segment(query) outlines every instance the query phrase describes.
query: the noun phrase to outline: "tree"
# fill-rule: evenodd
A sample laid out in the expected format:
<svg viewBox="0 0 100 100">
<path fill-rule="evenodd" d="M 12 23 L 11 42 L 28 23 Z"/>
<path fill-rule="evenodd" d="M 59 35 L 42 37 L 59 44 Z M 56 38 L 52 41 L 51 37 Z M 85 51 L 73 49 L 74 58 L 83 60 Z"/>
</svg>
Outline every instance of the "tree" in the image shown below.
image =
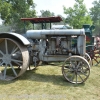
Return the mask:
<svg viewBox="0 0 100 100">
<path fill-rule="evenodd" d="M 47 10 L 43 11 L 45 10 L 40 10 L 41 13 L 41 17 L 50 17 L 55 16 L 54 13 L 49 11 L 50 10 Z"/>
<path fill-rule="evenodd" d="M 99 34 L 100 36 L 100 0 L 96 1 L 96 0 L 91 4 L 95 5 L 91 8 L 90 9 L 90 15 L 93 21 L 94 26 L 95 24 L 95 28 L 94 32 L 95 34 Z"/>
<path fill-rule="evenodd" d="M 41 14 L 39 17 L 51 17 L 55 16 L 53 12 L 51 12 L 48 10 L 40 10 Z M 42 29 L 41 24 L 37 24 L 36 26 L 35 24 L 35 29 L 41 29 L 41 27 Z M 50 24 L 48 23 L 46 23 L 46 27 L 43 28 L 49 29 L 50 28 Z M 44 26 L 45 26 L 45 25 L 44 24 Z"/>
<path fill-rule="evenodd" d="M 66 18 L 65 22 L 71 26 L 73 26 L 73 28 L 82 28 L 83 24 L 92 24 L 92 21 L 90 15 L 89 15 L 87 10 L 85 4 L 83 4 L 83 1 L 85 0 L 75 0 L 76 2 L 72 8 L 70 7 L 66 9 L 65 5 L 63 8 L 64 10 L 65 15 L 66 13 Z"/>
<path fill-rule="evenodd" d="M 12 26 L 12 28 L 14 28 L 17 32 L 21 30 L 18 29 L 21 29 L 23 27 L 23 23 L 21 22 L 20 18 L 25 17 L 35 17 L 36 15 L 36 13 L 34 9 L 35 6 L 34 5 L 33 0 L 0 0 L 0 9 L 1 19 L 5 20 L 4 21 L 4 24 L 8 24 Z M 30 23 L 26 23 L 27 27 L 29 24 Z"/>
</svg>

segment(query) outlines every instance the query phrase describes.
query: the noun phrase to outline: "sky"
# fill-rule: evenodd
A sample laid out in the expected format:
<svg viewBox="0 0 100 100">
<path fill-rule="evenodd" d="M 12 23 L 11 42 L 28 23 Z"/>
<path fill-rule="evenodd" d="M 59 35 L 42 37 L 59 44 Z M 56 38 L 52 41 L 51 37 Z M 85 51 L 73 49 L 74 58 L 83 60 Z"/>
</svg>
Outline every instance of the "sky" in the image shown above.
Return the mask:
<svg viewBox="0 0 100 100">
<path fill-rule="evenodd" d="M 40 10 L 49 10 L 50 12 L 54 12 L 55 15 L 60 15 L 65 16 L 63 12 L 63 6 L 67 7 L 65 8 L 72 7 L 73 7 L 74 3 L 75 5 L 75 0 L 33 0 L 36 5 L 35 10 L 37 11 L 37 15 L 38 15 L 42 14 L 40 12 Z M 84 4 L 85 4 L 87 9 L 89 10 L 89 8 L 91 8 L 93 6 L 92 3 L 94 0 L 84 0 Z"/>
<path fill-rule="evenodd" d="M 37 13 L 37 15 L 38 15 L 42 14 L 40 12 L 40 10 L 49 10 L 51 12 L 55 12 L 53 13 L 57 16 L 58 15 L 62 15 L 63 17 L 67 16 L 63 13 L 63 6 L 67 7 L 65 8 L 72 7 L 73 7 L 74 3 L 75 5 L 75 0 L 33 0 L 36 5 L 35 9 Z M 91 8 L 93 6 L 92 3 L 94 0 L 84 0 L 84 4 L 85 4 L 88 10 L 90 9 L 88 8 Z M 1 26 L 2 22 L 0 19 L 0 24 Z"/>
</svg>

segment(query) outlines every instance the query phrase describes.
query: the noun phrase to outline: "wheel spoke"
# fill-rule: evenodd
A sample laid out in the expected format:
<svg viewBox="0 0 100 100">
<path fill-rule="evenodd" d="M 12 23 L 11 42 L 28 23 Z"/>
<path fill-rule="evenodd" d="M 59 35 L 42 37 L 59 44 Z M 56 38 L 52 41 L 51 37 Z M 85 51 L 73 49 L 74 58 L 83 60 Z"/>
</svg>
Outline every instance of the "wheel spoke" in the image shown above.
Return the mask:
<svg viewBox="0 0 100 100">
<path fill-rule="evenodd" d="M 70 63 L 73 67 L 74 69 L 75 66 L 71 60 Z"/>
<path fill-rule="evenodd" d="M 94 58 L 94 60 L 97 62 L 95 63 L 100 63 L 97 61 L 98 60 Z"/>
<path fill-rule="evenodd" d="M 73 68 L 69 65 L 70 66 L 64 66 L 64 70 L 68 70 L 66 69 L 70 70 Z"/>
<path fill-rule="evenodd" d="M 82 62 L 82 66 L 80 66 L 80 68 L 84 68 L 84 66 L 87 70 L 87 66 L 86 63 Z"/>
<path fill-rule="evenodd" d="M 84 81 L 80 74 L 78 73 L 76 74 L 79 76 L 82 81 Z"/>
<path fill-rule="evenodd" d="M 0 62 L 0 66 L 3 65 L 4 62 L 2 62 L 1 64 Z"/>
<path fill-rule="evenodd" d="M 0 50 L 0 52 L 3 56 L 5 54 Z"/>
<path fill-rule="evenodd" d="M 64 69 L 64 73 L 65 72 L 67 77 L 68 77 L 70 81 L 74 81 L 73 80 L 75 76 L 75 73 L 70 70 L 73 70 L 69 67 L 68 69 Z"/>
<path fill-rule="evenodd" d="M 11 61 L 19 63 L 22 63 L 23 61 L 12 59 L 11 60 Z"/>
<path fill-rule="evenodd" d="M 13 71 L 15 76 L 17 77 L 17 74 L 11 63 L 10 62 L 10 67 L 11 67 Z"/>
<path fill-rule="evenodd" d="M 77 83 L 77 73 L 75 73 L 76 77 L 76 85 Z"/>
<path fill-rule="evenodd" d="M 66 76 L 69 76 L 71 72 L 69 71 L 67 71 L 66 74 Z"/>
<path fill-rule="evenodd" d="M 13 62 L 19 66 L 21 66 L 23 61 L 17 60 L 12 59 L 12 63 Z"/>
<path fill-rule="evenodd" d="M 17 51 L 16 54 L 21 54 L 21 52 L 19 51 Z"/>
<path fill-rule="evenodd" d="M 86 75 L 82 70 L 81 72 L 82 74 L 87 77 L 89 75 Z"/>
<path fill-rule="evenodd" d="M 75 72 L 73 72 L 73 74 L 71 78 L 71 81 L 73 81 L 75 77 Z"/>
<path fill-rule="evenodd" d="M 7 65 L 6 63 L 5 67 L 3 75 L 4 73 L 4 79 L 6 79 L 6 73 L 7 69 Z"/>
<path fill-rule="evenodd" d="M 7 39 L 5 39 L 5 44 L 6 54 L 8 54 L 8 50 Z"/>
<path fill-rule="evenodd" d="M 22 63 L 15 62 L 13 62 L 19 66 L 22 66 Z"/>
<path fill-rule="evenodd" d="M 69 70 L 66 70 L 66 75 L 67 75 L 71 72 Z"/>
<path fill-rule="evenodd" d="M 81 66 L 79 65 L 83 62 L 78 62 L 77 69 Z"/>
<path fill-rule="evenodd" d="M 17 51 L 18 49 L 18 47 L 14 46 L 13 51 L 12 49 L 11 55 Z"/>
</svg>

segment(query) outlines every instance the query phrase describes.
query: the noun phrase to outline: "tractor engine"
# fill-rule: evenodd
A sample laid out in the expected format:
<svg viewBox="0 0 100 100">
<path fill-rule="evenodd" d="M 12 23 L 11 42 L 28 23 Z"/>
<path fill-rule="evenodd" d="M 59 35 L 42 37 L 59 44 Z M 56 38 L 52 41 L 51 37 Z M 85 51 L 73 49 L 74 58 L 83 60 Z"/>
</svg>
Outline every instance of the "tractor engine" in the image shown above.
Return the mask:
<svg viewBox="0 0 100 100">
<path fill-rule="evenodd" d="M 33 55 L 33 60 L 34 58 L 33 62 L 40 61 L 38 60 L 50 62 L 51 61 L 62 61 L 66 59 L 69 55 L 82 55 L 80 56 L 84 55 L 85 51 L 85 39 L 84 30 L 80 29 L 82 30 L 58 30 L 60 31 L 56 30 L 28 30 L 26 33 L 26 35 L 30 42 L 32 47 L 30 50 Z M 77 42 L 72 43 L 73 41 L 73 36 L 75 37 L 76 41 Z"/>
</svg>

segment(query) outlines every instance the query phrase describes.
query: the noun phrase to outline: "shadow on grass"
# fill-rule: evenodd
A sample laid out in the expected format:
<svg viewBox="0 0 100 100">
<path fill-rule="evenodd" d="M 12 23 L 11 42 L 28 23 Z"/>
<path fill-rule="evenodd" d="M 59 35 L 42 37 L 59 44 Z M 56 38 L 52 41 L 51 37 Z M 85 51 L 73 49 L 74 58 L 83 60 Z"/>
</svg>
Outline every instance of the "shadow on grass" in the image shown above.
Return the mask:
<svg viewBox="0 0 100 100">
<path fill-rule="evenodd" d="M 1 85 L 11 84 L 17 81 L 17 79 L 15 79 L 13 80 L 8 81 L 4 80 L 0 80 L 0 85 Z"/>
<path fill-rule="evenodd" d="M 40 66 L 50 65 L 53 66 L 57 66 L 61 67 L 64 62 L 43 62 Z"/>
<path fill-rule="evenodd" d="M 52 75 L 50 73 L 46 74 L 41 74 L 36 72 L 36 68 L 35 70 L 28 70 L 21 76 L 13 80 L 9 81 L 4 81 L 0 80 L 0 85 L 4 85 L 13 83 L 19 80 L 19 81 L 22 80 L 29 80 L 35 82 L 41 82 L 45 83 L 43 82 L 52 83 L 56 85 L 65 86 L 69 86 L 78 87 L 86 85 L 84 84 L 86 83 L 80 84 L 74 84 L 70 83 L 64 79 L 63 75 L 54 75 L 56 74 Z M 52 62 L 51 65 L 59 66 L 60 67 L 61 65 L 62 64 L 59 65 L 59 63 L 53 64 Z M 9 71 L 10 73 L 10 70 Z"/>
<path fill-rule="evenodd" d="M 63 75 L 49 75 L 45 74 L 35 73 L 35 69 L 34 71 L 28 71 L 22 76 L 17 79 L 20 80 L 29 80 L 35 82 L 41 82 L 45 83 L 43 82 L 52 83 L 56 85 L 65 86 L 69 86 L 78 87 L 86 85 L 84 84 L 86 83 L 78 84 L 74 84 L 70 83 L 64 79 Z"/>
</svg>

